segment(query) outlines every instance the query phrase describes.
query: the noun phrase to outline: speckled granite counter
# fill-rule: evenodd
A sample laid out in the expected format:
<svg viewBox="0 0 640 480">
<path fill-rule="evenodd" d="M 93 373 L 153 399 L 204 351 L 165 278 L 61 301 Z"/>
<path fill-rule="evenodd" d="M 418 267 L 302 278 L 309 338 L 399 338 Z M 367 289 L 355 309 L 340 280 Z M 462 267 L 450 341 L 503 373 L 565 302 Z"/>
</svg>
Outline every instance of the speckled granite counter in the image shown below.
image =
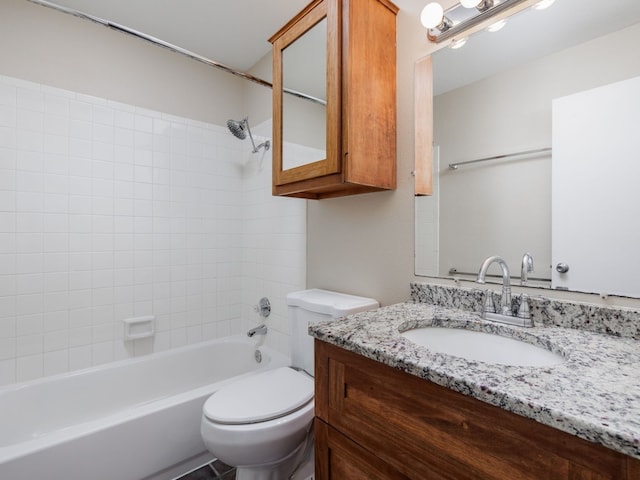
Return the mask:
<svg viewBox="0 0 640 480">
<path fill-rule="evenodd" d="M 312 325 L 309 330 L 314 337 L 475 398 L 640 459 L 640 342 L 632 338 L 617 337 L 584 330 L 547 325 L 525 328 L 507 326 L 484 321 L 476 314 L 456 309 L 419 303 L 405 303 L 353 315 L 344 319 Z M 413 328 L 430 325 L 459 327 L 496 333 L 540 345 L 564 356 L 566 361 L 554 367 L 517 367 L 484 363 L 432 352 L 401 337 L 400 332 Z"/>
</svg>

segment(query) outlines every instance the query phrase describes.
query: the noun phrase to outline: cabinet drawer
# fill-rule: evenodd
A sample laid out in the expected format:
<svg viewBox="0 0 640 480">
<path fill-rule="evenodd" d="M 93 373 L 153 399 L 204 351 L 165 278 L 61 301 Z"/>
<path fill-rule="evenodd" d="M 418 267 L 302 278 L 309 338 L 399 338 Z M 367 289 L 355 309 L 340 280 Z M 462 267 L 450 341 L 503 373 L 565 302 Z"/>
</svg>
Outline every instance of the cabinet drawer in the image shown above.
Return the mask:
<svg viewBox="0 0 640 480">
<path fill-rule="evenodd" d="M 339 348 L 317 341 L 316 388 L 317 414 L 342 433 L 408 477 L 422 480 L 429 479 L 522 479 L 541 480 L 565 479 L 616 480 L 625 479 L 638 462 L 629 457 L 447 389 Z"/>
</svg>

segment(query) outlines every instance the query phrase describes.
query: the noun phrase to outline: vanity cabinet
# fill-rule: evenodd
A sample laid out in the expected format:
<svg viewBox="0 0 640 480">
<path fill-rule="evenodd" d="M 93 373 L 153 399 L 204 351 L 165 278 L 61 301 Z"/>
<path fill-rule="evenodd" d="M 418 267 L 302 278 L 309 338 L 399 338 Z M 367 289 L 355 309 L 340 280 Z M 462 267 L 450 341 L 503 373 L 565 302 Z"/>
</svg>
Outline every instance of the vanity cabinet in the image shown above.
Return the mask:
<svg viewBox="0 0 640 480">
<path fill-rule="evenodd" d="M 318 199 L 392 189 L 396 189 L 396 16 L 399 9 L 388 0 L 314 0 L 269 40 L 273 45 L 273 195 Z M 318 108 L 309 101 L 298 100 L 298 107 L 292 105 L 293 97 L 287 93 L 303 91 L 312 80 L 298 70 L 312 70 L 313 62 L 321 62 L 319 70 L 323 72 L 320 93 L 313 97 L 327 100 L 320 114 L 322 119 L 314 127 L 323 134 L 313 150 L 296 139 L 309 134 L 314 125 L 304 120 L 313 114 L 305 111 Z M 306 53 L 293 55 L 298 44 L 306 46 Z M 312 156 L 301 160 L 304 152 Z"/>
<path fill-rule="evenodd" d="M 334 478 L 363 479 L 440 479 L 463 480 L 469 479 L 592 480 L 631 480 L 640 478 L 640 461 L 601 446 L 477 400 L 324 342 L 315 339 L 316 463 L 316 479 L 323 480 Z"/>
</svg>

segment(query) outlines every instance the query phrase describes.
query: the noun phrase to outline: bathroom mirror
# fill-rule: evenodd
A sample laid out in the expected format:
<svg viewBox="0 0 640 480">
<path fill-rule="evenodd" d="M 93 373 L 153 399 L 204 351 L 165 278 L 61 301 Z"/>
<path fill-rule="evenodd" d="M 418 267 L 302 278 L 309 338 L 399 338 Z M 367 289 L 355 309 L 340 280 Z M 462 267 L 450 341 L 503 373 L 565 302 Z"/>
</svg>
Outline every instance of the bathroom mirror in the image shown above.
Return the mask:
<svg viewBox="0 0 640 480">
<path fill-rule="evenodd" d="M 448 169 L 450 164 L 552 147 L 552 100 L 640 75 L 640 63 L 636 47 L 640 42 L 640 3 L 635 0 L 613 0 L 605 4 L 591 0 L 558 0 L 545 11 L 526 10 L 510 18 L 502 30 L 494 33 L 482 32 L 472 36 L 463 48 L 456 50 L 445 48 L 433 54 L 434 88 L 434 194 L 430 197 L 417 197 L 415 202 L 416 238 L 415 275 L 473 280 L 483 259 L 496 254 L 506 258 L 517 285 L 523 253 L 533 254 L 535 270 L 529 274 L 529 285 L 549 288 L 556 265 L 552 255 L 553 232 L 551 227 L 554 205 L 551 194 L 551 152 L 545 152 L 462 165 L 456 170 Z M 614 195 L 619 178 L 593 185 L 593 194 L 599 196 Z M 605 245 L 589 253 L 594 258 L 607 256 L 614 244 Z M 591 222 L 594 229 L 599 227 L 599 219 L 576 213 L 575 222 Z M 639 262 L 634 252 L 620 252 L 631 262 Z M 608 284 L 602 284 L 595 293 L 610 293 Z M 620 225 L 629 221 L 628 216 L 620 215 Z M 627 294 L 640 298 L 640 289 Z M 560 288 L 576 291 L 570 283 Z M 562 187 L 571 196 L 570 183 Z M 575 180 L 580 181 L 581 172 L 576 171 Z M 591 238 L 585 238 L 583 243 L 590 244 Z"/>
<path fill-rule="evenodd" d="M 282 65 L 283 87 L 286 91 L 306 94 L 307 98 L 290 95 L 283 95 L 282 117 L 283 138 L 282 145 L 283 169 L 287 170 L 306 164 L 323 160 L 326 156 L 326 126 L 327 42 L 327 20 L 325 17 L 283 50 L 282 55 Z"/>
</svg>

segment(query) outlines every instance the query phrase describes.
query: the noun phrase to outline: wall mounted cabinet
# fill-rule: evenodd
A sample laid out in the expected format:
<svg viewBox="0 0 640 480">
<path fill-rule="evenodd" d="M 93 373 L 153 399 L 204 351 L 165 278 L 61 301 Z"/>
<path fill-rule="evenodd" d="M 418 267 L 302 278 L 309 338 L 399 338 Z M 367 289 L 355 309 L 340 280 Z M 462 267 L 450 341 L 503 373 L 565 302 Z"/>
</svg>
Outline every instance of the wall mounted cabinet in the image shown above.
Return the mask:
<svg viewBox="0 0 640 480">
<path fill-rule="evenodd" d="M 270 39 L 273 46 L 273 194 L 316 199 L 395 189 L 396 185 L 396 16 L 399 8 L 387 0 L 314 0 Z M 315 102 L 288 94 L 298 92 L 320 100 Z"/>
</svg>

